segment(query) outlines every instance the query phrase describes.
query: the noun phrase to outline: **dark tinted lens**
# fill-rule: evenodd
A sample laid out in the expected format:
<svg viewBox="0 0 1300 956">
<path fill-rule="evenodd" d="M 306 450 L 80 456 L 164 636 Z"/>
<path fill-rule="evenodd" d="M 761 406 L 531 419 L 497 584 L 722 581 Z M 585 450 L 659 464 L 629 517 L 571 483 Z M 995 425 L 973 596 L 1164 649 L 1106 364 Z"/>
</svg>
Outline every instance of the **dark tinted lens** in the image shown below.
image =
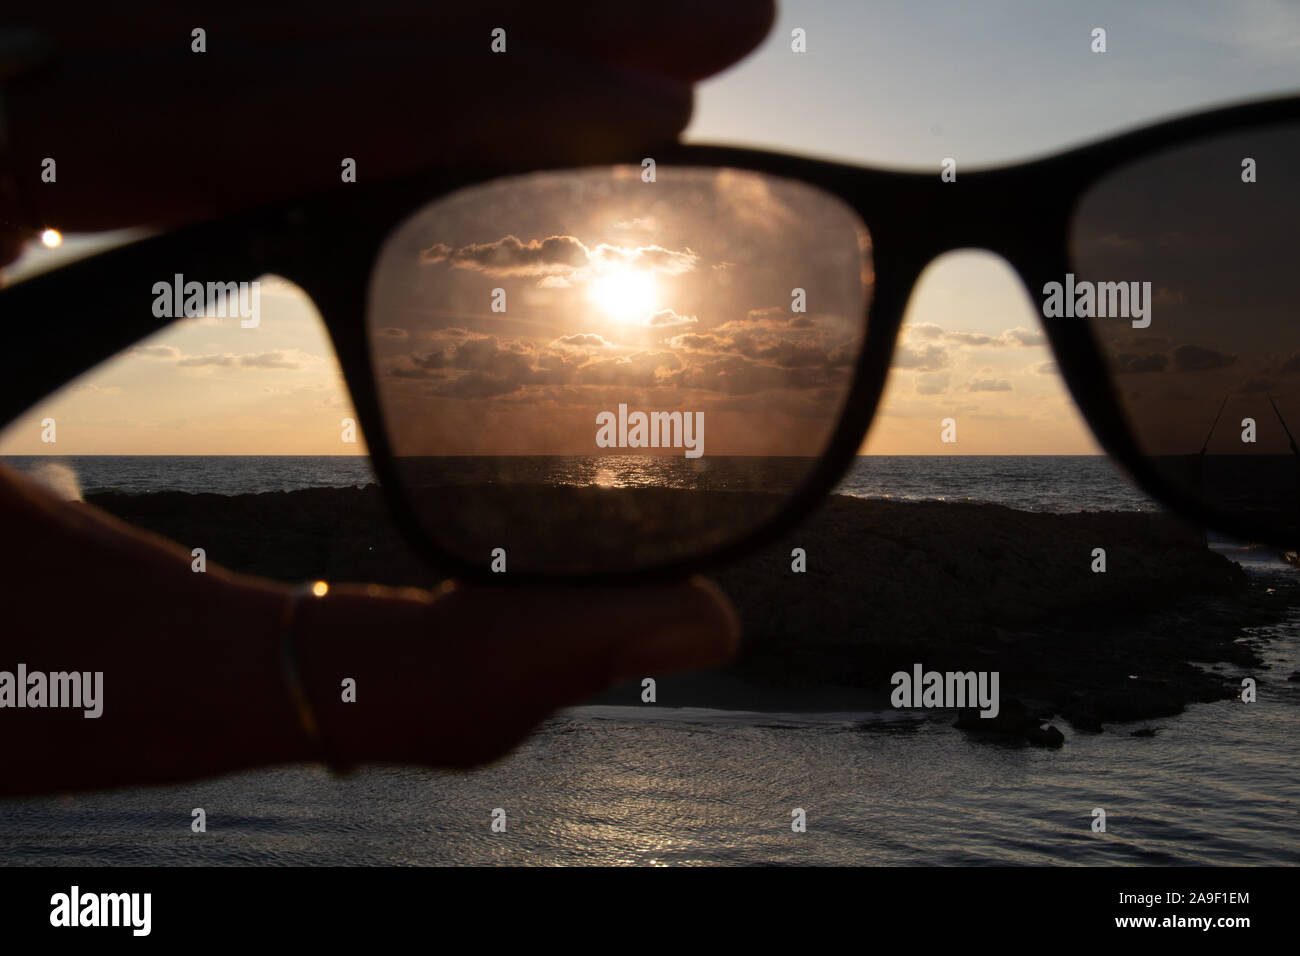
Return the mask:
<svg viewBox="0 0 1300 956">
<path fill-rule="evenodd" d="M 1300 216 L 1300 124 L 1291 123 L 1212 137 L 1141 160 L 1100 181 L 1080 202 L 1071 235 L 1075 305 L 1093 285 L 1092 325 L 1114 376 L 1115 389 L 1141 450 L 1161 473 L 1204 502 L 1232 513 L 1236 531 L 1292 544 L 1299 542 L 1300 452 L 1288 433 L 1300 437 L 1300 298 L 1297 294 L 1297 226 Z"/>
<path fill-rule="evenodd" d="M 372 279 L 368 322 L 383 412 L 399 475 L 426 531 L 442 549 L 487 568 L 501 548 L 510 571 L 581 573 L 645 569 L 721 547 L 776 516 L 816 468 L 838 422 L 864 337 L 864 314 L 870 286 L 870 245 L 865 227 L 848 206 L 810 186 L 738 170 L 660 168 L 651 182 L 640 167 L 607 167 L 504 179 L 450 194 L 411 217 L 385 242 Z"/>
</svg>

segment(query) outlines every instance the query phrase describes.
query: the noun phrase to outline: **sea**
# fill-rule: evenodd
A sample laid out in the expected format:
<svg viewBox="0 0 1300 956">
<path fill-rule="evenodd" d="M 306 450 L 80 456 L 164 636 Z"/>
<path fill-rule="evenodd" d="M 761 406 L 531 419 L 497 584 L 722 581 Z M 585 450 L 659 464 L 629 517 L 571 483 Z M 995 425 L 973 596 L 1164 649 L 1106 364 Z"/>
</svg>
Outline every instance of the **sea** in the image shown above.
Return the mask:
<svg viewBox="0 0 1300 956">
<path fill-rule="evenodd" d="M 601 864 L 628 865 L 1198 865 L 1294 864 L 1300 862 L 1299 683 L 1286 679 L 1300 668 L 1300 612 L 1283 624 L 1243 629 L 1238 638 L 1260 650 L 1259 701 L 1195 704 L 1178 716 L 1080 733 L 1058 720 L 1067 742 L 1057 750 L 977 741 L 950 726 L 951 717 L 910 712 L 752 712 L 703 708 L 579 706 L 555 715 L 513 754 L 488 767 L 462 773 L 376 767 L 339 780 L 317 766 L 282 767 L 178 786 L 0 801 L 0 865 L 298 865 Z M 857 459 L 836 493 L 908 500 L 989 501 L 1029 511 L 1160 510 L 1103 456 L 871 456 Z M 301 488 L 363 486 L 375 480 L 365 457 L 199 456 L 70 456 L 4 459 L 71 496 L 109 489 L 140 494 L 164 490 L 237 494 Z M 1266 584 L 1296 574 L 1270 550 L 1214 537 L 1212 544 Z M 207 833 L 191 833 L 192 809 L 206 812 Z M 1095 808 L 1106 810 L 1106 832 L 1092 831 Z M 506 832 L 491 828 L 497 809 L 505 811 Z M 807 821 L 804 833 L 791 827 L 797 809 Z"/>
</svg>

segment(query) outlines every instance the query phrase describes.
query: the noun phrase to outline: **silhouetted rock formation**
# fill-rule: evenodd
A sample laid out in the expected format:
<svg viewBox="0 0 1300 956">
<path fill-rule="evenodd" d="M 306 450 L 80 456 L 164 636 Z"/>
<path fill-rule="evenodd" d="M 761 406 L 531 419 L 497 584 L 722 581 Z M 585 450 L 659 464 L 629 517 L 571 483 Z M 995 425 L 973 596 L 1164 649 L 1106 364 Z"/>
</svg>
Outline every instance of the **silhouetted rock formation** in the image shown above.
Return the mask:
<svg viewBox="0 0 1300 956">
<path fill-rule="evenodd" d="M 1143 719 L 1177 713 L 1186 703 L 1233 697 L 1233 681 L 1191 665 L 1190 660 L 1252 666 L 1258 662 L 1249 645 L 1234 642 L 1242 626 L 1276 620 L 1295 595 L 1281 584 L 1266 594 L 1235 564 L 1203 547 L 1199 533 L 1163 515 L 1144 513 L 1043 514 L 989 505 L 862 500 L 836 496 L 792 533 L 740 562 L 717 569 L 714 574 L 736 603 L 747 632 L 740 659 L 726 674 L 770 686 L 808 689 L 822 684 L 866 691 L 887 708 L 891 674 L 923 661 L 928 670 L 999 670 L 1002 695 L 1041 702 L 1040 711 L 1062 715 L 1078 730 L 1100 730 L 1103 722 Z M 93 494 L 89 502 L 190 547 L 203 547 L 212 563 L 288 582 L 312 578 L 430 586 L 442 576 L 414 555 L 393 528 L 377 487 L 231 496 L 169 492 L 144 495 Z M 706 681 L 695 680 L 684 703 L 713 707 Z M 791 570 L 791 548 L 807 550 L 807 572 Z M 1106 573 L 1091 571 L 1094 548 L 1106 549 Z M 671 678 L 660 681 L 660 700 L 671 700 Z"/>
<path fill-rule="evenodd" d="M 1064 736 L 1054 725 L 1042 726 L 1045 718 L 1034 715 L 1020 699 L 1003 697 L 998 715 L 994 717 L 982 717 L 979 708 L 960 708 L 954 727 L 973 733 L 1024 742 L 1038 746 L 1059 747 L 1064 743 Z"/>
</svg>

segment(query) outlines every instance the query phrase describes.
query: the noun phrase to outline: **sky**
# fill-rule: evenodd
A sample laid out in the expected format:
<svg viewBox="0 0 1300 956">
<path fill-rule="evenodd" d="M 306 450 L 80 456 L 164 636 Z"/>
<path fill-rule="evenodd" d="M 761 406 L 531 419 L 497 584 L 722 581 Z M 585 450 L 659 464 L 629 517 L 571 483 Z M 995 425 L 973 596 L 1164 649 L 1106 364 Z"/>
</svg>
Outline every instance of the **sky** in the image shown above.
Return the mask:
<svg viewBox="0 0 1300 956">
<path fill-rule="evenodd" d="M 942 158 L 954 157 L 960 171 L 1031 158 L 1170 116 L 1300 88 L 1300 5 L 1273 2 L 1211 3 L 917 2 L 810 2 L 784 2 L 770 39 L 742 64 L 700 85 L 688 141 L 741 144 L 891 168 L 938 171 Z M 530 389 L 547 389 L 548 408 L 560 407 L 578 385 L 594 390 L 597 363 L 670 348 L 676 335 L 713 335 L 711 360 L 681 338 L 675 347 L 680 368 L 659 367 L 695 384 L 691 398 L 716 416 L 759 399 L 708 385 L 700 376 L 723 361 L 765 367 L 804 411 L 836 399 L 835 339 L 855 334 L 845 323 L 851 295 L 825 297 L 804 316 L 817 326 L 798 329 L 788 300 L 754 278 L 709 305 L 693 284 L 731 260 L 723 246 L 744 234 L 738 218 L 730 231 L 684 220 L 676 225 L 676 246 L 655 235 L 616 234 L 618 222 L 532 222 L 518 218 L 490 233 L 409 236 L 419 254 L 439 243 L 450 251 L 441 259 L 411 254 L 398 266 L 452 294 L 481 297 L 485 285 L 528 296 L 545 334 L 524 334 L 484 308 L 435 321 L 412 317 L 404 330 L 426 335 L 459 328 L 478 346 L 429 337 L 403 361 L 424 360 L 426 396 L 448 418 L 467 423 L 490 403 L 525 394 L 503 391 L 500 353 L 529 349 Z M 185 319 L 84 376 L 0 432 L 0 454 L 362 454 L 365 441 L 343 442 L 343 419 L 355 417 L 325 330 L 312 303 L 288 282 L 268 278 L 262 285 L 261 324 L 241 329 L 238 318 Z M 1036 305 L 1003 260 L 974 250 L 953 252 L 932 263 L 912 292 L 891 378 L 863 451 L 886 454 L 1089 454 L 1098 451 L 1042 344 Z M 469 246 L 504 242 L 514 232 L 523 244 L 564 233 L 581 245 L 587 258 L 577 274 L 488 274 L 457 253 Z M 794 449 L 801 437 L 792 411 L 764 439 L 742 439 L 744 428 L 712 429 L 710 451 Z M 812 340 L 823 350 L 827 378 L 817 398 L 796 365 L 761 358 Z M 615 260 L 654 246 L 698 256 L 691 270 L 676 272 Z M 563 381 L 539 376 L 573 351 L 561 338 L 596 334 L 581 345 L 589 370 Z M 651 317 L 666 310 L 697 322 L 651 342 Z M 94 245 L 71 236 L 62 251 L 30 255 L 21 268 L 39 268 Z M 584 415 L 616 396 L 607 390 L 572 402 Z M 950 416 L 958 421 L 958 442 L 940 443 L 940 421 Z M 40 441 L 45 417 L 59 422 L 56 446 Z M 1095 27 L 1107 30 L 1107 52 L 1090 51 Z M 791 30 L 806 32 L 806 53 L 791 52 Z M 810 234 L 797 242 L 808 264 L 816 247 Z M 567 447 L 576 438 L 553 430 L 551 448 Z M 760 338 L 737 333 L 744 321 L 759 322 Z M 749 263 L 756 278 L 763 271 L 761 242 Z M 663 394 L 644 388 L 632 398 L 650 403 Z M 826 432 L 820 425 L 801 436 L 811 441 Z M 495 365 L 471 368 L 476 354 Z M 709 186 L 712 203 L 726 191 Z M 754 286 L 748 302 L 736 292 Z"/>
</svg>

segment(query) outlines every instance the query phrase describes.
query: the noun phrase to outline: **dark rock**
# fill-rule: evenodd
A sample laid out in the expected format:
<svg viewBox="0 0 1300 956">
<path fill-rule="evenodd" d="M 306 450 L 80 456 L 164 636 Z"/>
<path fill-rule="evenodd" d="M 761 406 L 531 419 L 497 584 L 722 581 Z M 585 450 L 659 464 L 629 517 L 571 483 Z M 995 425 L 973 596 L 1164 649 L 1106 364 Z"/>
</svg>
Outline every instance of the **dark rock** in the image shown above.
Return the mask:
<svg viewBox="0 0 1300 956">
<path fill-rule="evenodd" d="M 1235 691 L 1191 661 L 1253 667 L 1260 662 L 1253 642 L 1234 643 L 1244 627 L 1276 622 L 1296 600 L 1296 585 L 1271 581 L 1267 595 L 1237 565 L 1206 548 L 1200 532 L 1159 513 L 1030 513 L 992 505 L 864 500 L 835 495 L 795 530 L 753 554 L 712 572 L 738 608 L 746 632 L 739 660 L 724 674 L 777 686 L 843 685 L 887 699 L 891 674 L 920 662 L 926 669 L 999 671 L 1002 694 L 1044 701 L 1043 714 L 1057 713 L 1079 731 L 1100 731 L 1103 722 L 1146 720 L 1178 713 L 1189 702 L 1231 699 Z M 288 582 L 314 578 L 432 587 L 444 576 L 416 556 L 394 526 L 377 487 L 324 489 L 231 496 L 169 492 L 140 495 L 91 494 L 88 502 L 177 541 L 186 549 L 203 546 L 211 563 Z M 1091 574 L 1091 549 L 1106 546 L 1108 572 Z M 807 549 L 808 571 L 790 573 L 791 548 Z"/>
<path fill-rule="evenodd" d="M 1015 698 L 1006 698 L 1001 701 L 1000 710 L 996 717 L 981 717 L 978 708 L 960 708 L 954 726 L 960 729 L 977 734 L 1021 740 L 1039 746 L 1060 747 L 1064 741 L 1064 735 L 1054 726 L 1042 727 L 1042 719 L 1032 714 L 1023 702 Z"/>
</svg>

